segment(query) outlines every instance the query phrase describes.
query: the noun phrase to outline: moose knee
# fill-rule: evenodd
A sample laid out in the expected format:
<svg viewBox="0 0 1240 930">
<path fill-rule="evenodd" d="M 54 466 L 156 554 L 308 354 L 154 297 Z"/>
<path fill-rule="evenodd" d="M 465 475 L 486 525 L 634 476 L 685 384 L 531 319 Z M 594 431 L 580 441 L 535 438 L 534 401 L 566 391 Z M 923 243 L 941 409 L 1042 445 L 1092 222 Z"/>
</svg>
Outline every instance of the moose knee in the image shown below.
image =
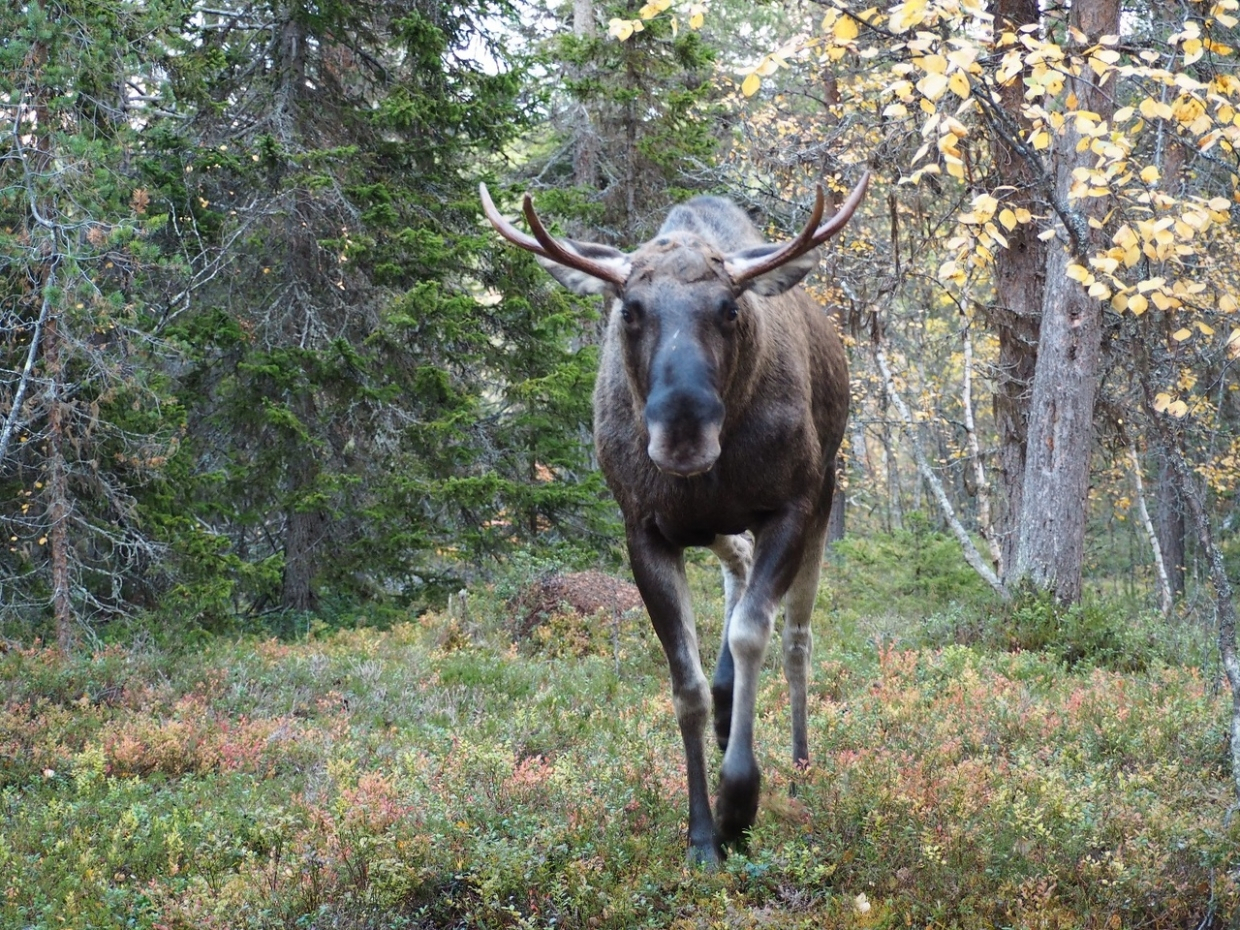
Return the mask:
<svg viewBox="0 0 1240 930">
<path fill-rule="evenodd" d="M 809 662 L 812 651 L 813 636 L 808 627 L 796 628 L 785 628 L 783 636 L 783 654 L 785 666 L 796 663 L 803 665 Z"/>
<path fill-rule="evenodd" d="M 702 729 L 710 711 L 710 690 L 704 678 L 700 680 L 673 690 L 673 700 L 676 717 L 683 729 Z"/>
<path fill-rule="evenodd" d="M 768 617 L 750 615 L 738 616 L 735 621 L 729 624 L 727 634 L 728 644 L 736 663 L 751 667 L 761 664 L 771 635 L 771 621 Z"/>
</svg>

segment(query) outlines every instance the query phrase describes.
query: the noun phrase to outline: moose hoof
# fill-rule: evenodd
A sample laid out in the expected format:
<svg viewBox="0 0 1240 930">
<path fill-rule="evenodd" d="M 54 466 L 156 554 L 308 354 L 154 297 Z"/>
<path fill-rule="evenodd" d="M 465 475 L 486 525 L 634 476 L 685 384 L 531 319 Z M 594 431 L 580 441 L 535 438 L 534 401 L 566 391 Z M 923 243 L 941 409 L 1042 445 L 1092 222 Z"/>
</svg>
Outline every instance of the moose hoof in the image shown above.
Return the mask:
<svg viewBox="0 0 1240 930">
<path fill-rule="evenodd" d="M 713 841 L 705 846 L 690 845 L 687 854 L 687 863 L 690 868 L 699 868 L 709 872 L 716 871 L 726 858 L 726 852 Z"/>
<path fill-rule="evenodd" d="M 731 774 L 726 766 L 721 778 L 716 804 L 716 830 L 721 845 L 743 848 L 747 832 L 756 820 L 759 800 L 761 777 L 756 764 L 752 764 L 739 774 Z"/>
</svg>

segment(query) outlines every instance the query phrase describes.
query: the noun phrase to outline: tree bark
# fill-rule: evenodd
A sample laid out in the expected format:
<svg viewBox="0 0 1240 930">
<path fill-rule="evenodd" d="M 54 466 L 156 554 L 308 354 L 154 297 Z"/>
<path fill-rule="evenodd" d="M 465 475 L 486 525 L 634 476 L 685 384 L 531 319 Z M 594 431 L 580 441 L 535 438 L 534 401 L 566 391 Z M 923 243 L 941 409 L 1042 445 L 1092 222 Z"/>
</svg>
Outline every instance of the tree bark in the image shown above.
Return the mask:
<svg viewBox="0 0 1240 930">
<path fill-rule="evenodd" d="M 285 562 L 282 583 L 281 605 L 288 610 L 309 611 L 315 609 L 318 601 L 314 586 L 317 569 L 318 549 L 323 538 L 326 521 L 324 513 L 316 509 L 302 509 L 295 504 L 288 512 L 285 539 Z"/>
<path fill-rule="evenodd" d="M 1024 496 L 1028 413 L 1035 365 L 1046 268 L 1046 245 L 1038 237 L 1037 224 L 1023 223 L 1006 233 L 1009 246 L 995 253 L 995 304 L 983 309 L 988 323 L 998 340 L 998 356 L 994 379 L 993 411 L 998 439 L 998 497 L 1003 503 L 995 517 L 994 534 L 1000 550 L 1001 578 L 1016 564 L 1016 550 Z M 1035 214 L 1045 212 L 1035 196 L 1035 174 L 1025 158 L 1011 147 L 1003 131 L 992 134 L 992 155 L 999 184 L 1015 188 L 1006 199 L 1013 209 L 1024 208 Z M 1022 26 L 1039 22 L 1040 10 L 1038 0 L 994 0 L 995 32 L 1016 31 Z M 1023 83 L 1015 79 L 999 90 L 1000 105 L 1011 125 L 1026 132 L 1030 125 L 1022 113 Z"/>
<path fill-rule="evenodd" d="M 837 456 L 834 465 L 836 473 L 836 482 L 831 509 L 828 520 L 826 542 L 831 543 L 840 541 L 845 537 L 846 523 L 845 513 L 847 500 L 847 495 L 842 480 L 846 465 L 843 456 Z"/>
<path fill-rule="evenodd" d="M 992 566 L 997 577 L 1002 580 L 1005 572 L 1001 544 L 995 534 L 992 519 L 990 485 L 983 461 L 974 420 L 972 393 L 973 351 L 969 328 L 971 324 L 966 320 L 962 335 L 963 353 L 962 404 L 966 434 L 966 444 L 971 468 L 974 476 L 975 492 L 978 508 L 978 530 L 987 544 Z"/>
<path fill-rule="evenodd" d="M 1082 567 L 1097 379 L 1100 366 L 1103 306 L 1067 275 L 1069 264 L 1086 264 L 1101 238 L 1089 225 L 1090 218 L 1100 221 L 1105 216 L 1110 197 L 1087 198 L 1073 205 L 1069 197 L 1074 168 L 1092 166 L 1094 157 L 1087 147 L 1078 153 L 1075 122 L 1068 119 L 1055 139 L 1052 167 L 1055 181 L 1054 196 L 1067 242 L 1048 250 L 1039 343 L 1031 396 L 1022 507 L 1015 570 L 1016 576 L 1050 592 L 1063 604 L 1079 601 L 1082 591 Z M 1109 120 L 1114 109 L 1113 96 L 1095 85 L 1092 71 L 1080 59 L 1086 45 L 1069 39 L 1068 49 L 1077 71 L 1065 82 L 1081 109 L 1094 112 L 1103 120 Z M 1096 0 L 1092 4 L 1072 6 L 1069 21 L 1090 44 L 1103 34 L 1118 34 L 1119 0 Z"/>
<path fill-rule="evenodd" d="M 309 611 L 317 608 L 318 600 L 314 585 L 322 555 L 320 546 L 327 533 L 327 515 L 321 508 L 308 505 L 307 499 L 315 495 L 320 469 L 313 447 L 302 447 L 293 453 L 301 455 L 290 466 L 291 502 L 286 515 L 285 540 L 285 560 L 281 600 L 281 604 L 286 610 Z M 304 396 L 296 402 L 297 414 L 304 424 L 314 422 L 317 415 L 312 401 Z"/>
<path fill-rule="evenodd" d="M 1186 560 L 1186 534 L 1185 505 L 1172 469 L 1165 456 L 1161 456 L 1155 492 L 1156 506 L 1156 533 L 1163 557 L 1171 593 L 1174 598 L 1182 597 L 1185 590 Z"/>
<path fill-rule="evenodd" d="M 1128 450 L 1131 467 L 1131 475 L 1134 486 L 1134 493 L 1138 516 L 1151 547 L 1161 611 L 1165 616 L 1170 614 L 1173 604 L 1172 592 L 1163 551 L 1156 530 L 1148 512 L 1140 458 L 1134 444 L 1129 443 Z"/>
<path fill-rule="evenodd" d="M 64 376 L 60 355 L 60 339 L 57 316 L 53 314 L 47 321 L 44 334 L 44 358 L 49 382 L 48 395 L 48 542 L 50 547 L 52 606 L 58 646 L 65 653 L 72 648 L 75 640 L 74 613 L 72 608 L 69 542 L 67 528 L 71 507 L 64 449 L 65 439 L 63 408 Z"/>
<path fill-rule="evenodd" d="M 914 458 L 920 475 L 927 485 L 950 529 L 960 545 L 965 560 L 991 587 L 1004 600 L 1010 600 L 1009 591 L 978 551 L 968 533 L 958 519 L 945 490 L 926 458 L 911 412 L 896 388 L 881 343 L 876 339 L 874 345 L 874 356 L 879 369 L 885 394 L 896 408 L 910 442 Z"/>
<path fill-rule="evenodd" d="M 1222 551 L 1215 541 L 1206 508 L 1205 489 L 1186 461 L 1180 439 L 1155 419 L 1160 416 L 1152 410 L 1152 391 L 1146 384 L 1146 412 L 1160 429 L 1166 454 L 1181 496 L 1193 518 L 1193 523 L 1214 591 L 1217 641 L 1221 663 L 1231 693 L 1232 703 L 1229 728 L 1230 758 L 1236 803 L 1240 807 L 1240 658 L 1237 654 L 1236 615 L 1233 591 Z"/>
</svg>

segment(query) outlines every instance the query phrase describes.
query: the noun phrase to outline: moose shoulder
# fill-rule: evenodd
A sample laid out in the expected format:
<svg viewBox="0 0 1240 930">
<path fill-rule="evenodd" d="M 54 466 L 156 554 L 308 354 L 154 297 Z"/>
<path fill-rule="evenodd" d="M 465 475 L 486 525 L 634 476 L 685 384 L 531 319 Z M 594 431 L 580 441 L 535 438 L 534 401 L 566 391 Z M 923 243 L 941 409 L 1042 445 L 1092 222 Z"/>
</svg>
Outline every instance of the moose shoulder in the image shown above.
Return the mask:
<svg viewBox="0 0 1240 930">
<path fill-rule="evenodd" d="M 783 244 L 766 244 L 741 208 L 722 198 L 698 197 L 673 209 L 655 238 L 629 254 L 605 245 L 555 239 L 543 227 L 527 194 L 523 210 L 533 235 L 523 233 L 498 213 L 484 185 L 479 189 L 487 216 L 503 237 L 532 252 L 558 281 L 580 294 L 604 294 L 610 307 L 595 396 L 595 438 L 600 465 L 622 511 L 633 574 L 669 663 L 674 706 L 685 748 L 689 795 L 690 859 L 713 864 L 744 835 L 756 817 L 761 776 L 752 749 L 757 680 L 780 603 L 784 603 L 783 666 L 790 691 L 793 760 L 807 763 L 806 680 L 812 640 L 810 624 L 835 481 L 834 461 L 845 427 L 849 389 L 844 351 L 832 318 L 797 285 L 818 261 L 817 247 L 843 228 L 865 196 L 867 173 L 834 216 L 823 223 L 824 195 L 820 185 L 811 218 L 799 236 Z M 703 672 L 682 555 L 690 545 L 710 547 L 721 560 L 725 593 L 724 641 L 710 686 Z M 715 737 L 724 753 L 713 818 L 708 790 L 704 732 L 713 697 Z"/>
</svg>

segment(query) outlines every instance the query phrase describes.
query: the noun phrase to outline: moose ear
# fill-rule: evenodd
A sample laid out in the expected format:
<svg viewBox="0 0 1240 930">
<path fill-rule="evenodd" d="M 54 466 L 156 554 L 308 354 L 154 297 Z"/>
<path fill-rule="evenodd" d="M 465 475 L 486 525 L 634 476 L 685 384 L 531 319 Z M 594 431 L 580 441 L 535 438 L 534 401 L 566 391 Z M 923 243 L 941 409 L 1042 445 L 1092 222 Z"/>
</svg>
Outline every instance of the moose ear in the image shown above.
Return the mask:
<svg viewBox="0 0 1240 930">
<path fill-rule="evenodd" d="M 538 254 L 537 260 L 558 282 L 578 295 L 585 296 L 613 293 L 616 289 L 614 283 L 560 263 Z M 631 266 L 628 255 L 612 247 L 594 243 L 585 243 L 572 240 L 559 240 L 560 244 L 574 253 L 614 272 L 617 279 L 622 280 L 627 279 Z"/>
<path fill-rule="evenodd" d="M 725 268 L 733 280 L 743 280 L 742 288 L 762 296 L 778 296 L 796 285 L 817 266 L 820 256 L 819 249 L 813 249 L 747 281 L 745 271 L 761 264 L 771 255 L 783 247 L 777 243 L 749 248 L 729 255 L 725 258 Z"/>
</svg>

